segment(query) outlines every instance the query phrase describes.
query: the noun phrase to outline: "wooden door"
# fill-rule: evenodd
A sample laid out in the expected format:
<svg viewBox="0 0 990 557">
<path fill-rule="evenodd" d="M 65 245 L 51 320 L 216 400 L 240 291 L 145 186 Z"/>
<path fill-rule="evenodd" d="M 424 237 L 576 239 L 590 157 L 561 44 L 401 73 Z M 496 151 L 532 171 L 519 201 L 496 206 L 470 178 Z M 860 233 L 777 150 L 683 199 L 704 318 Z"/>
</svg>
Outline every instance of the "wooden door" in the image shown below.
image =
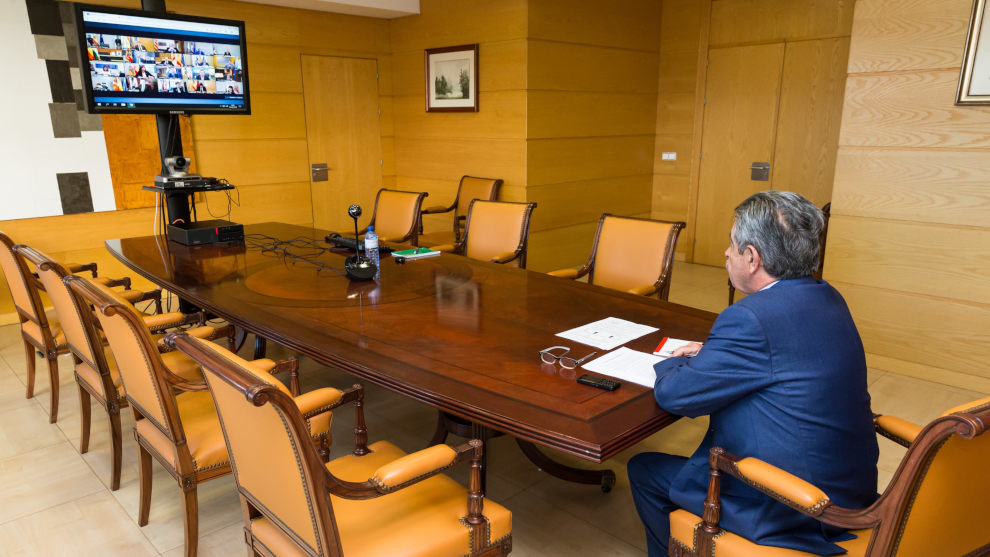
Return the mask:
<svg viewBox="0 0 990 557">
<path fill-rule="evenodd" d="M 303 85 L 310 165 L 326 164 L 329 169 L 325 181 L 311 179 L 311 186 L 314 226 L 322 229 L 346 231 L 354 227 L 346 210 L 351 203 L 359 203 L 364 209 L 362 225 L 367 223 L 372 213 L 376 194 L 382 183 L 382 163 L 377 70 L 377 60 L 371 59 L 302 55 Z"/>
<path fill-rule="evenodd" d="M 801 194 L 820 207 L 831 200 L 833 182 L 849 52 L 849 38 L 837 38 L 789 42 L 786 51 L 780 96 L 774 158 L 773 189 L 793 191 Z"/>
<path fill-rule="evenodd" d="M 709 53 L 697 210 L 697 220 L 694 262 L 720 266 L 724 264 L 724 254 L 733 219 L 732 209 L 748 195 L 771 188 L 771 181 L 751 181 L 751 165 L 755 162 L 770 162 L 773 177 L 773 158 L 779 96 L 785 47 L 784 43 L 711 49 Z"/>
</svg>

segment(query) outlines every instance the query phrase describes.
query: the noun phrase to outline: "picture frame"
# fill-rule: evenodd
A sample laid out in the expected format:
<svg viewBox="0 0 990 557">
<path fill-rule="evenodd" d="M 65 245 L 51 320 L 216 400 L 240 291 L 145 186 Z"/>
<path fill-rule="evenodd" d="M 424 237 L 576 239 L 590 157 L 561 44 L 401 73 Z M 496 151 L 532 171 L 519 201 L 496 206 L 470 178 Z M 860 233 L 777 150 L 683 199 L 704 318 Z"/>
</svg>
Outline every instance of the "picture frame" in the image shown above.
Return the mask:
<svg viewBox="0 0 990 557">
<path fill-rule="evenodd" d="M 990 22 L 987 22 L 987 14 L 986 10 L 987 0 L 974 0 L 969 26 L 955 102 L 956 105 L 990 105 Z"/>
<path fill-rule="evenodd" d="M 425 58 L 426 112 L 475 112 L 479 111 L 478 92 L 478 43 L 448 47 L 425 49 Z"/>
</svg>

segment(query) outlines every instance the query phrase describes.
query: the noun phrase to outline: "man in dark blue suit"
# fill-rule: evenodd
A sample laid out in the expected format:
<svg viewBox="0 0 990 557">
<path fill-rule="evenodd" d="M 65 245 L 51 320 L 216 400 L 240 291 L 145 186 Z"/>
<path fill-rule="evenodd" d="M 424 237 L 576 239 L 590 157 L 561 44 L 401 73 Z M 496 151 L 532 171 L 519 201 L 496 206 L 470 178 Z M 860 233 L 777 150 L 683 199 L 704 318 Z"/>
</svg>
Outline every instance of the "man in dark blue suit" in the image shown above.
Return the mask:
<svg viewBox="0 0 990 557">
<path fill-rule="evenodd" d="M 725 263 L 733 286 L 748 296 L 720 313 L 704 346 L 692 343 L 656 366 L 655 397 L 660 407 L 672 413 L 691 417 L 710 415 L 710 425 L 704 440 L 690 459 L 659 453 L 643 453 L 630 460 L 627 468 L 637 510 L 646 528 L 650 557 L 667 555 L 669 513 L 681 507 L 701 517 L 708 483 L 709 450 L 717 445 L 738 456 L 759 458 L 820 487 L 836 505 L 853 508 L 866 507 L 876 499 L 878 447 L 872 421 L 863 345 L 841 294 L 825 282 L 811 277 L 818 264 L 819 239 L 824 223 L 821 211 L 799 194 L 769 190 L 753 195 L 737 207 Z M 825 526 L 725 474 L 721 484 L 721 527 L 758 543 L 829 555 L 845 552 L 836 543 L 852 536 L 844 531 Z"/>
</svg>

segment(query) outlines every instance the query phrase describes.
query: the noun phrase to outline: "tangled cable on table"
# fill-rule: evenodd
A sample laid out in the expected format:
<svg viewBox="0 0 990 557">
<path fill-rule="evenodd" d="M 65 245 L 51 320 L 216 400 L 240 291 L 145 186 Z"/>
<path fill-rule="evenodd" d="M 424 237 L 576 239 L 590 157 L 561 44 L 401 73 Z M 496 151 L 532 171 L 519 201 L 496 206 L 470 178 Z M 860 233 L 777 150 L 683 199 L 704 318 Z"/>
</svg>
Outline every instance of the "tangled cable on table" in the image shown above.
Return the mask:
<svg viewBox="0 0 990 557">
<path fill-rule="evenodd" d="M 246 247 L 260 250 L 262 254 L 274 257 L 280 257 L 294 265 L 302 263 L 315 267 L 318 273 L 325 270 L 329 270 L 342 276 L 346 276 L 344 271 L 316 259 L 322 255 L 332 252 L 332 248 L 326 247 L 318 240 L 309 237 L 301 236 L 288 240 L 284 240 L 263 234 L 253 233 L 255 234 L 246 234 L 244 238 Z"/>
</svg>

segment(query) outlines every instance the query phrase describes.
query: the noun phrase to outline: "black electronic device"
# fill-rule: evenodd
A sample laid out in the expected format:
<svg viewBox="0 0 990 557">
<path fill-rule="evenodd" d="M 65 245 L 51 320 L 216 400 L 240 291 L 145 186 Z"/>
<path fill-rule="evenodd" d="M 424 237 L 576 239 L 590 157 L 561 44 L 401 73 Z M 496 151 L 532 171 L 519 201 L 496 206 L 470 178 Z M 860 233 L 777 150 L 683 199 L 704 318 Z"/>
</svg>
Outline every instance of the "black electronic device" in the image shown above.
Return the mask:
<svg viewBox="0 0 990 557">
<path fill-rule="evenodd" d="M 326 242 L 334 246 L 342 248 L 357 250 L 359 246 L 359 242 L 355 239 L 341 236 L 339 233 L 330 233 L 325 238 Z M 381 256 L 388 255 L 392 252 L 392 249 L 379 243 L 379 252 Z"/>
<path fill-rule="evenodd" d="M 604 377 L 589 374 L 585 374 L 577 378 L 577 382 L 583 384 L 609 391 L 615 391 L 621 384 L 621 382 Z"/>
<path fill-rule="evenodd" d="M 180 176 L 169 176 L 155 175 L 155 186 L 165 189 L 200 188 L 205 188 L 221 183 L 215 178 L 205 177 L 195 174 L 187 174 Z"/>
<path fill-rule="evenodd" d="M 240 21 L 181 15 L 146 11 L 81 4 L 76 4 L 76 22 L 81 58 L 82 91 L 89 113 L 184 114 L 251 114 L 247 66 L 245 23 Z"/>
<path fill-rule="evenodd" d="M 167 224 L 167 235 L 169 239 L 185 245 L 194 245 L 243 241 L 244 235 L 243 225 L 222 220 L 209 220 L 187 223 Z"/>
<path fill-rule="evenodd" d="M 356 204 L 352 204 L 348 209 L 348 215 L 354 220 L 355 234 L 354 244 L 355 254 L 346 258 L 344 267 L 346 276 L 352 280 L 361 281 L 373 279 L 377 273 L 378 268 L 369 258 L 361 256 L 358 241 L 358 224 L 357 219 L 362 215 L 362 210 L 360 206 Z"/>
</svg>

